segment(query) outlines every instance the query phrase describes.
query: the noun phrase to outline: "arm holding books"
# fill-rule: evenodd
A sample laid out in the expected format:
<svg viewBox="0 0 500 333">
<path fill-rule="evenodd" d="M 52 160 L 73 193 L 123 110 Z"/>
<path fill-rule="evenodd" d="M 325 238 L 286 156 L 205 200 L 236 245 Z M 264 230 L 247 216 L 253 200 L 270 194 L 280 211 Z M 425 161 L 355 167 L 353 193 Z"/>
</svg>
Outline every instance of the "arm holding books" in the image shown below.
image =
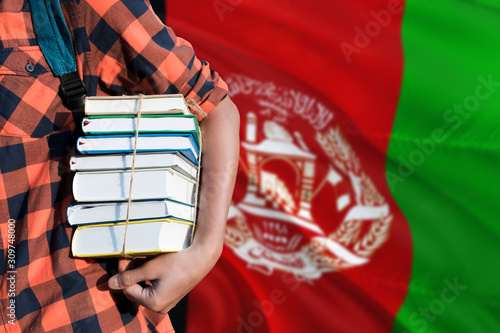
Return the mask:
<svg viewBox="0 0 500 333">
<path fill-rule="evenodd" d="M 204 278 L 216 263 L 222 252 L 226 220 L 234 186 L 239 156 L 239 116 L 237 108 L 231 99 L 227 97 L 200 122 L 200 127 L 203 134 L 203 153 L 202 184 L 200 189 L 199 210 L 196 233 L 192 245 L 187 249 L 180 252 L 160 255 L 146 262 L 138 268 L 127 269 L 130 261 L 121 259 L 119 265 L 120 273 L 110 278 L 108 284 L 111 289 L 121 289 L 128 298 L 152 310 L 163 313 L 167 312 Z M 143 281 L 153 281 L 152 285 L 144 288 L 137 283 Z"/>
</svg>

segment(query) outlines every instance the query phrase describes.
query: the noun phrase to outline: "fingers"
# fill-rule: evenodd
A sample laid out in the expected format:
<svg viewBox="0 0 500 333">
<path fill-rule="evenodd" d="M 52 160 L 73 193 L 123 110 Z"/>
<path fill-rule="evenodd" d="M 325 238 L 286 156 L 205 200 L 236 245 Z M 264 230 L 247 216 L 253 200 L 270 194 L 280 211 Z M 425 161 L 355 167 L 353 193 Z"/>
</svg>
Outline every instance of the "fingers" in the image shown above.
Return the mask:
<svg viewBox="0 0 500 333">
<path fill-rule="evenodd" d="M 119 273 L 111 277 L 108 281 L 108 285 L 110 289 L 121 290 L 128 288 L 135 285 L 140 282 L 145 281 L 152 280 L 156 278 L 147 268 L 146 270 L 146 265 L 143 265 L 136 268 L 131 269 L 132 263 L 128 260 L 119 260 Z M 143 288 L 138 285 L 138 287 Z"/>
<path fill-rule="evenodd" d="M 158 291 L 158 285 L 149 286 L 144 288 L 137 284 L 122 290 L 123 292 L 128 299 L 147 308 L 156 312 L 166 313 L 173 305 L 168 308 L 164 297 L 160 297 L 160 293 Z"/>
<path fill-rule="evenodd" d="M 143 284 L 138 284 L 141 282 L 157 279 L 156 272 L 151 271 L 151 267 L 147 268 L 147 263 L 140 264 L 141 260 L 131 260 L 123 258 L 120 258 L 118 262 L 118 269 L 119 273 L 111 277 L 108 281 L 109 288 L 113 290 L 122 290 L 126 297 L 130 300 L 146 307 L 154 311 L 161 312 L 165 306 L 158 303 L 158 297 L 153 297 L 156 293 L 155 287 L 143 287 Z"/>
<path fill-rule="evenodd" d="M 120 273 L 113 276 L 108 280 L 108 285 L 110 289 L 121 290 L 128 299 L 156 312 L 165 313 L 169 310 L 196 285 L 206 273 L 209 270 L 203 266 L 203 260 L 198 262 L 200 256 L 199 251 L 194 251 L 193 249 L 184 250 L 178 253 L 161 255 L 144 262 L 137 268 L 132 267 L 141 262 L 137 260 L 131 262 L 127 260 L 119 260 Z M 148 281 L 153 284 L 149 286 L 139 283 L 144 281 Z M 192 270 L 193 266 L 200 267 L 200 269 Z"/>
<path fill-rule="evenodd" d="M 131 264 L 132 260 L 130 259 L 123 258 L 119 258 L 118 261 L 118 272 L 121 272 L 127 269 L 130 264 Z"/>
</svg>

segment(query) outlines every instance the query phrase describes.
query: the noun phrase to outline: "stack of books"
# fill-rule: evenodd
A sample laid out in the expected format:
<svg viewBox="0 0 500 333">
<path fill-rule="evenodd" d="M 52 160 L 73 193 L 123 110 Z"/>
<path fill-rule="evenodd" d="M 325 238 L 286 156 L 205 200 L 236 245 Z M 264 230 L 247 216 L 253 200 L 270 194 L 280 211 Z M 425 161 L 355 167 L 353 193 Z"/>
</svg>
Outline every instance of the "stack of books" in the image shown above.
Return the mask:
<svg viewBox="0 0 500 333">
<path fill-rule="evenodd" d="M 68 207 L 67 214 L 69 224 L 76 227 L 72 241 L 72 252 L 75 257 L 118 257 L 123 255 L 123 245 L 125 240 L 125 256 L 145 256 L 182 250 L 189 247 L 195 224 L 200 150 L 200 132 L 196 116 L 190 114 L 182 95 L 145 95 L 139 103 L 139 96 L 99 97 L 88 97 L 85 106 L 85 117 L 82 122 L 83 136 L 78 139 L 76 145 L 80 154 L 72 157 L 70 161 L 70 169 L 76 172 L 73 181 L 73 194 L 76 202 Z M 140 104 L 141 115 L 137 129 L 137 112 Z M 135 143 L 136 131 L 139 135 Z M 130 181 L 133 176 L 132 188 Z"/>
</svg>

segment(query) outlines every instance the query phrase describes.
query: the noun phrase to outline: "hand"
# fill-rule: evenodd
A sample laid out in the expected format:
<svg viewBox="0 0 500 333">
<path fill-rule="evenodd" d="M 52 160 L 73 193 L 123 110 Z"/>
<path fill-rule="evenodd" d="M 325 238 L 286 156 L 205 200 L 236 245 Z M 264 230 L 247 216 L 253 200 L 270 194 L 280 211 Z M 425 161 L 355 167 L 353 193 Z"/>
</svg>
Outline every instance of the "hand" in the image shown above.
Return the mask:
<svg viewBox="0 0 500 333">
<path fill-rule="evenodd" d="M 163 254 L 145 262 L 140 266 L 136 268 L 131 268 L 135 262 L 127 259 L 120 259 L 119 264 L 119 273 L 108 280 L 108 285 L 110 289 L 119 290 L 121 289 L 127 298 L 154 311 L 161 313 L 166 313 L 176 305 L 188 292 L 194 288 L 212 268 L 218 259 L 221 253 L 220 249 L 207 249 L 202 246 L 193 244 L 192 246 L 182 251 L 175 253 Z M 143 281 L 150 281 L 149 285 L 145 287 L 137 284 Z"/>
</svg>

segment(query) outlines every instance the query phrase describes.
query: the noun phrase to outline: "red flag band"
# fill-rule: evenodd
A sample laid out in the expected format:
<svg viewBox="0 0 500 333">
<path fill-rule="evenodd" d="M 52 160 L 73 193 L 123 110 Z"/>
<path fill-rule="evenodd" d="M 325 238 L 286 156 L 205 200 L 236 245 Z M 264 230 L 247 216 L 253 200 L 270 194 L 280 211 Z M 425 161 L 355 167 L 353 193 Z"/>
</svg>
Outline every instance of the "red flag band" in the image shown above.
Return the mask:
<svg viewBox="0 0 500 333">
<path fill-rule="evenodd" d="M 410 271 L 411 243 L 406 221 L 392 200 L 384 178 L 385 158 L 402 75 L 402 54 L 399 34 L 403 4 L 382 1 L 369 5 L 361 1 L 350 1 L 313 3 L 302 1 L 217 1 L 200 3 L 187 1 L 169 2 L 167 20 L 179 36 L 189 40 L 201 58 L 209 61 L 229 84 L 231 97 L 239 107 L 242 119 L 240 168 L 228 222 L 224 254 L 215 268 L 189 296 L 187 332 L 388 332 L 404 298 Z"/>
<path fill-rule="evenodd" d="M 497 165 L 500 137 L 498 130 L 500 67 L 498 60 L 499 35 L 493 27 L 498 26 L 500 4 L 490 1 L 363 1 L 223 0 L 199 3 L 188 0 L 168 3 L 168 23 L 183 37 L 193 42 L 200 57 L 209 61 L 230 85 L 230 94 L 240 110 L 242 120 L 240 168 L 228 222 L 224 255 L 212 273 L 189 295 L 188 332 L 466 332 L 499 331 L 498 309 L 498 259 L 500 231 L 496 201 L 500 196 Z"/>
</svg>

